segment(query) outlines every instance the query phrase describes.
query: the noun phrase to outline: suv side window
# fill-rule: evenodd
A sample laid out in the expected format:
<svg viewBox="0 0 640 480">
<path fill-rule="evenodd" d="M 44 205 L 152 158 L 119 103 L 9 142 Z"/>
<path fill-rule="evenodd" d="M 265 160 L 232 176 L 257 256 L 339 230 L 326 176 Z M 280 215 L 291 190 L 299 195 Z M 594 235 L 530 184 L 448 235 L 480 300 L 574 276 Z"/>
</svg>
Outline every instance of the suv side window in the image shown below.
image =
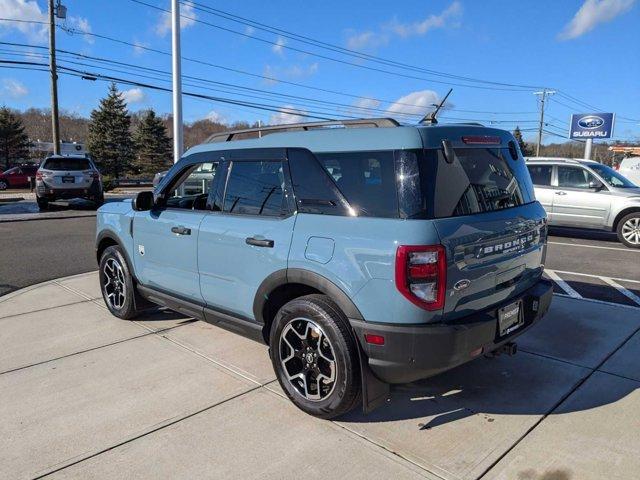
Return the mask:
<svg viewBox="0 0 640 480">
<path fill-rule="evenodd" d="M 206 209 L 206 203 L 209 192 L 211 190 L 217 167 L 217 162 L 206 162 L 194 164 L 190 167 L 177 179 L 176 183 L 172 186 L 166 200 L 166 207 L 170 208 L 191 209 L 202 210 Z"/>
<path fill-rule="evenodd" d="M 554 168 L 550 165 L 527 165 L 533 184 L 537 186 L 551 186 L 552 168 Z"/>
<path fill-rule="evenodd" d="M 391 218 L 398 218 L 399 214 L 394 155 L 393 151 L 373 151 L 366 152 L 320 153 L 316 155 L 321 164 L 334 180 L 338 188 L 358 216 L 365 216 Z"/>
<path fill-rule="evenodd" d="M 558 187 L 563 188 L 567 188 L 590 189 L 589 182 L 596 181 L 595 177 L 586 170 L 580 167 L 570 166 L 557 166 L 558 183 Z"/>
<path fill-rule="evenodd" d="M 287 210 L 283 193 L 284 187 L 284 176 L 283 163 L 279 161 L 233 161 L 230 166 L 227 183 L 223 211 L 229 213 L 251 215 L 278 216 L 286 214 Z"/>
</svg>

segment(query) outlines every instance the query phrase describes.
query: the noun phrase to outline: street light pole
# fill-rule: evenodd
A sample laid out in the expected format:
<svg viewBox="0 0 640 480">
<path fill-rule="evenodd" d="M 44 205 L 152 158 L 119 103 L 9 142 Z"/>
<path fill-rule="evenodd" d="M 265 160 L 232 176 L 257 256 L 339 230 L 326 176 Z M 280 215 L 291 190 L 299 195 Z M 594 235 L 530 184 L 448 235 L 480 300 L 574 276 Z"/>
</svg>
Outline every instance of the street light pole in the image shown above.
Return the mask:
<svg viewBox="0 0 640 480">
<path fill-rule="evenodd" d="M 534 92 L 534 95 L 542 97 L 541 98 L 540 118 L 539 123 L 538 136 L 536 150 L 536 157 L 539 157 L 542 140 L 544 121 L 544 115 L 545 103 L 546 97 L 555 94 L 556 92 L 552 90 L 543 89 L 543 90 L 538 92 Z"/>
<path fill-rule="evenodd" d="M 56 60 L 55 33 L 55 15 L 54 0 L 48 0 L 49 18 L 49 49 L 50 63 L 51 85 L 51 111 L 52 129 L 53 151 L 54 155 L 60 155 L 60 149 L 59 118 L 58 105 L 57 79 Z"/>
<path fill-rule="evenodd" d="M 182 109 L 181 63 L 180 34 L 180 23 L 179 0 L 172 0 L 172 10 L 171 14 L 172 22 L 172 63 L 173 107 L 173 127 L 174 149 L 174 163 L 178 162 L 183 152 L 183 132 Z"/>
</svg>

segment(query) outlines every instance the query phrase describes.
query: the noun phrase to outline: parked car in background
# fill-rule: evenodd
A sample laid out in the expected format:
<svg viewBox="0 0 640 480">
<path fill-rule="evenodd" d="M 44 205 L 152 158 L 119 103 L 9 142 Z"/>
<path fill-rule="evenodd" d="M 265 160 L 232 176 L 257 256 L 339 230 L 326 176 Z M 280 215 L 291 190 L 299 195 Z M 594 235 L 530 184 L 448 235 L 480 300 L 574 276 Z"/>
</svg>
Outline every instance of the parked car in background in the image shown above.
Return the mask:
<svg viewBox="0 0 640 480">
<path fill-rule="evenodd" d="M 9 188 L 25 188 L 30 186 L 29 179 L 35 177 L 39 165 L 22 165 L 20 166 L 16 166 L 0 173 L 0 190 L 5 190 Z"/>
<path fill-rule="evenodd" d="M 82 156 L 48 156 L 36 172 L 36 196 L 38 207 L 42 210 L 47 209 L 50 202 L 62 199 L 70 199 L 79 198 L 93 201 L 98 208 L 104 201 L 104 195 L 101 175 L 95 165 L 88 157 Z"/>
<path fill-rule="evenodd" d="M 627 178 L 635 184 L 640 186 L 640 157 L 630 157 L 622 159 L 618 166 L 618 172 Z"/>
<path fill-rule="evenodd" d="M 149 300 L 270 345 L 271 362 L 283 390 L 298 408 L 323 419 L 338 416 L 361 404 L 367 409 L 384 400 L 390 383 L 405 383 L 429 377 L 494 351 L 515 353 L 515 339 L 546 314 L 552 298 L 552 283 L 542 278 L 547 236 L 546 214 L 534 197 L 533 185 L 514 138 L 509 132 L 475 125 L 400 126 L 388 118 L 270 127 L 262 138 L 235 140 L 236 132 L 228 132 L 188 151 L 151 192 L 140 192 L 134 201 L 105 204 L 98 212 L 96 244 L 102 294 L 106 305 L 115 317 L 133 319 Z"/>
<path fill-rule="evenodd" d="M 556 226 L 606 230 L 616 232 L 620 242 L 631 248 L 640 248 L 640 188 L 618 172 L 607 166 L 594 161 L 578 159 L 533 157 L 527 159 L 527 164 L 535 189 L 536 198 L 547 211 L 549 226 Z"/>
</svg>

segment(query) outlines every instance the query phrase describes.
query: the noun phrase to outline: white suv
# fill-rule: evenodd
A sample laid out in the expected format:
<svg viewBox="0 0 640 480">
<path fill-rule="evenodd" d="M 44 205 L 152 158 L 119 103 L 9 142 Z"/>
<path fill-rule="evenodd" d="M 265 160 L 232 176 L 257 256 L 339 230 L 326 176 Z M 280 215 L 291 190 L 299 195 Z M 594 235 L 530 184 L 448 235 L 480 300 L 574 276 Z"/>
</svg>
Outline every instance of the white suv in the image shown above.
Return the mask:
<svg viewBox="0 0 640 480">
<path fill-rule="evenodd" d="M 615 231 L 620 242 L 631 248 L 640 248 L 640 188 L 618 172 L 607 166 L 591 160 L 535 157 L 527 159 L 527 165 L 534 185 L 536 198 L 547 211 L 549 226 L 556 226 L 585 228 Z"/>
</svg>

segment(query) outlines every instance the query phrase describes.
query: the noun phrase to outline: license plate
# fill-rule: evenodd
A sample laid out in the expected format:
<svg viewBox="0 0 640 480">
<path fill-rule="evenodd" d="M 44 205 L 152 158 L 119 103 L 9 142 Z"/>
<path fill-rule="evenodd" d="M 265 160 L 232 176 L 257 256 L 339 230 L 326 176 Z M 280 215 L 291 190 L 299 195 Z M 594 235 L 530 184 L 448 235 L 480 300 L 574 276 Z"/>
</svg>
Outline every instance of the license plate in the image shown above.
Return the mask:
<svg viewBox="0 0 640 480">
<path fill-rule="evenodd" d="M 62 182 L 65 183 L 75 183 L 75 177 L 71 176 L 63 176 L 62 178 Z"/>
<path fill-rule="evenodd" d="M 501 337 L 507 335 L 520 327 L 524 323 L 524 319 L 522 309 L 522 303 L 520 300 L 499 309 L 498 310 L 498 318 L 499 336 Z"/>
</svg>

